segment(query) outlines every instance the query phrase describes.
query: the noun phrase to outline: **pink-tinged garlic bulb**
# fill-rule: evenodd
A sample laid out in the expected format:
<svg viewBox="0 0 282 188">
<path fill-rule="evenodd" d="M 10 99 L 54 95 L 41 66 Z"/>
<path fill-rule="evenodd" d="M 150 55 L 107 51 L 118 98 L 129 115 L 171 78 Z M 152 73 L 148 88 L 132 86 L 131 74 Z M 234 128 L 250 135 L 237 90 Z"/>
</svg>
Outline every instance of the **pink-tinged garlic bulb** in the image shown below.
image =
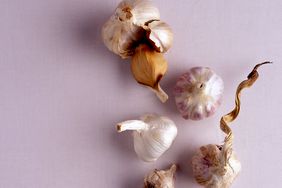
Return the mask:
<svg viewBox="0 0 282 188">
<path fill-rule="evenodd" d="M 174 176 L 177 169 L 177 167 L 174 163 L 168 170 L 158 170 L 156 169 L 147 175 L 144 180 L 144 188 L 174 188 Z"/>
<path fill-rule="evenodd" d="M 194 176 L 196 180 L 199 184 L 209 188 L 229 188 L 232 183 L 240 171 L 241 169 L 241 164 L 236 158 L 233 151 L 229 159 L 229 163 L 226 167 L 223 161 L 223 156 L 221 152 L 222 150 L 222 146 L 219 146 L 210 144 L 210 145 L 203 146 L 199 149 L 195 155 L 192 160 L 192 165 Z"/>
<path fill-rule="evenodd" d="M 234 180 L 240 172 L 241 166 L 240 162 L 236 158 L 233 149 L 233 140 L 234 136 L 232 130 L 227 124 L 235 120 L 239 113 L 241 104 L 240 97 L 241 91 L 245 88 L 252 86 L 259 76 L 257 70 L 261 65 L 271 63 L 269 62 L 265 62 L 255 66 L 251 73 L 248 75 L 247 79 L 240 83 L 237 88 L 235 100 L 235 106 L 233 110 L 229 113 L 223 116 L 220 121 L 220 128 L 226 135 L 224 142 L 221 146 L 212 144 L 204 146 L 200 148 L 192 159 L 192 165 L 194 176 L 197 182 L 207 188 L 229 188 Z"/>
<path fill-rule="evenodd" d="M 177 107 L 183 118 L 187 119 L 198 120 L 208 117 L 214 114 L 216 110 L 221 103 L 224 86 L 223 81 L 216 73 L 209 68 L 205 67 L 194 67 L 187 72 L 180 76 L 178 80 L 174 89 L 174 94 Z"/>
</svg>

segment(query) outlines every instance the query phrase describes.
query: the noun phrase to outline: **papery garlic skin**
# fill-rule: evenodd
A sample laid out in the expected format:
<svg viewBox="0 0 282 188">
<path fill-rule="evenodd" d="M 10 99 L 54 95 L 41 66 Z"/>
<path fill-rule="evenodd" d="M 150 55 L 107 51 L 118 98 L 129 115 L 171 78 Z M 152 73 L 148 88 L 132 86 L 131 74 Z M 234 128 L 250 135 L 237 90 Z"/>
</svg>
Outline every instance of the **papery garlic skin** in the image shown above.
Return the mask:
<svg viewBox="0 0 282 188">
<path fill-rule="evenodd" d="M 142 38 L 144 34 L 144 30 L 141 28 L 131 23 L 126 21 L 122 22 L 122 21 L 116 19 L 115 17 L 111 17 L 104 25 L 102 29 L 102 36 L 104 43 L 108 49 L 118 55 L 122 58 L 127 58 L 133 55 L 134 54 L 135 46 L 136 46 L 138 41 Z"/>
<path fill-rule="evenodd" d="M 151 88 L 162 102 L 164 102 L 168 99 L 168 95 L 163 91 L 159 84 L 160 81 L 165 74 L 167 70 L 167 61 L 164 59 L 163 54 L 157 52 L 153 49 L 143 44 L 136 48 L 135 53 L 132 58 L 131 66 L 131 70 L 134 77 L 137 82 Z"/>
<path fill-rule="evenodd" d="M 134 140 L 134 147 L 135 151 L 140 159 L 144 161 L 149 162 L 155 161 L 166 151 L 167 151 L 173 142 L 177 134 L 177 128 L 173 121 L 166 117 L 152 114 L 141 116 L 140 120 L 130 120 L 118 123 L 117 127 L 118 133 L 127 130 L 134 130 L 133 134 Z"/>
<path fill-rule="evenodd" d="M 168 170 L 157 170 L 157 169 L 148 174 L 144 179 L 144 188 L 174 188 L 174 175 L 176 171 L 177 167 L 174 163 Z"/>
<path fill-rule="evenodd" d="M 203 146 L 200 148 L 192 159 L 192 163 L 193 173 L 196 180 L 199 184 L 207 188 L 229 188 L 234 180 L 240 172 L 241 168 L 241 163 L 237 159 L 233 151 L 227 162 L 228 164 L 224 166 L 223 160 L 222 147 L 220 146 L 210 144 L 210 145 Z"/>
<path fill-rule="evenodd" d="M 147 37 L 150 42 L 151 42 L 152 46 L 154 46 L 155 50 L 162 53 L 167 52 L 169 48 L 171 48 L 173 41 L 173 34 L 172 30 L 169 26 L 169 25 L 162 21 L 158 20 L 155 20 L 147 24 L 143 27 L 147 32 Z"/>
<path fill-rule="evenodd" d="M 114 15 L 112 15 L 108 21 L 103 25 L 102 30 L 102 36 L 104 43 L 108 49 L 123 58 L 127 58 L 133 55 L 135 48 L 140 40 L 145 37 L 145 32 L 142 27 L 146 22 L 160 18 L 159 12 L 157 8 L 152 5 L 151 1 L 145 0 L 123 0 L 118 6 L 115 11 Z"/>
<path fill-rule="evenodd" d="M 177 107 L 183 118 L 187 119 L 198 120 L 208 117 L 214 114 L 217 109 L 221 103 L 224 87 L 223 80 L 213 71 L 209 68 L 205 67 L 194 67 L 184 74 L 180 76 L 176 83 L 174 90 L 174 94 Z"/>
</svg>

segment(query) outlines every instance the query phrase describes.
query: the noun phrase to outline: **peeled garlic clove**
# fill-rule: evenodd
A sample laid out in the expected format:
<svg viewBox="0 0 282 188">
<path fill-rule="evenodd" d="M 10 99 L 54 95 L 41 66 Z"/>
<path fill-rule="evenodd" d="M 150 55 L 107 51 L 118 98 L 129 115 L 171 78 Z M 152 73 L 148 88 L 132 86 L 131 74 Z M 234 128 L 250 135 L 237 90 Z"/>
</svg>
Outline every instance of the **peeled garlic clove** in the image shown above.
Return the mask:
<svg viewBox="0 0 282 188">
<path fill-rule="evenodd" d="M 158 9 L 152 5 L 151 1 L 145 0 L 125 0 L 120 3 L 116 9 L 114 15 L 112 15 L 110 19 L 103 25 L 102 30 L 102 36 L 104 43 L 108 49 L 123 58 L 127 58 L 133 55 L 135 48 L 138 44 L 145 36 L 145 32 L 142 26 L 147 22 L 151 20 L 159 19 L 160 15 Z"/>
<path fill-rule="evenodd" d="M 128 130 L 133 130 L 134 144 L 134 148 L 139 158 L 147 162 L 156 161 L 165 151 L 169 149 L 175 138 L 177 134 L 177 128 L 173 121 L 166 117 L 151 114 L 147 114 L 140 118 L 140 120 L 130 120 L 122 122 L 117 124 L 117 131 L 122 132 Z"/>
<path fill-rule="evenodd" d="M 198 150 L 196 154 L 192 159 L 192 163 L 193 173 L 196 180 L 199 184 L 209 188 L 229 188 L 234 180 L 237 176 L 241 169 L 241 164 L 236 158 L 233 151 L 230 157 L 226 166 L 224 165 L 222 156 L 222 147 L 220 146 L 210 144 L 210 145 L 203 146 Z"/>
<path fill-rule="evenodd" d="M 163 53 L 167 51 L 172 45 L 173 41 L 173 34 L 172 30 L 169 26 L 169 25 L 162 21 L 158 20 L 153 20 L 155 21 L 150 22 L 143 27 L 147 32 L 147 37 L 156 51 Z"/>
<path fill-rule="evenodd" d="M 131 70 L 134 77 L 138 83 L 142 84 L 151 88 L 162 102 L 165 102 L 168 98 L 167 94 L 162 90 L 159 84 L 160 81 L 166 72 L 167 70 L 167 63 L 163 56 L 163 54 L 157 52 L 146 45 L 142 44 L 136 49 L 135 53 L 132 58 L 131 66 Z"/>
<path fill-rule="evenodd" d="M 224 87 L 223 84 L 223 80 L 209 68 L 203 67 L 196 67 L 191 69 L 186 73 L 181 76 L 177 81 L 176 85 L 174 89 L 174 94 L 177 107 L 183 118 L 187 119 L 198 120 L 208 117 L 214 114 L 221 102 Z"/>
<path fill-rule="evenodd" d="M 145 177 L 144 182 L 144 188 L 174 188 L 174 175 L 176 171 L 177 167 L 174 163 L 168 170 L 157 170 L 157 169 L 153 171 Z"/>
</svg>

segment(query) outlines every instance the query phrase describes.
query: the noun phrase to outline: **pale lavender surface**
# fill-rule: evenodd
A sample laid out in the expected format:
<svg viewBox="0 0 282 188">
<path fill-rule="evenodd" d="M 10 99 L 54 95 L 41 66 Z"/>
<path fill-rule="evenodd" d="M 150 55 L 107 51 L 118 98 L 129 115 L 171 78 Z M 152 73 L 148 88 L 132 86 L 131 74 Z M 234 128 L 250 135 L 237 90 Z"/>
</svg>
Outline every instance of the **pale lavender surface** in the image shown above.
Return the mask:
<svg viewBox="0 0 282 188">
<path fill-rule="evenodd" d="M 163 168 L 174 162 L 180 163 L 181 169 L 177 175 L 176 188 L 199 187 L 193 180 L 189 163 L 194 152 L 199 146 L 210 143 L 220 143 L 224 138 L 218 127 L 220 116 L 233 108 L 234 93 L 238 83 L 244 79 L 255 64 L 267 60 L 275 61 L 274 65 L 265 66 L 259 70 L 262 75 L 252 88 L 243 92 L 242 99 L 242 110 L 237 121 L 233 123 L 235 135 L 235 149 L 244 169 L 232 187 L 272 188 L 281 187 L 282 181 L 282 146 L 282 109 L 282 91 L 281 87 L 282 75 L 282 0 L 190 0 L 168 1 L 156 0 L 156 5 L 160 8 L 162 19 L 168 22 L 174 30 L 175 38 L 173 47 L 166 56 L 169 62 L 169 71 L 161 83 L 171 97 L 166 104 L 161 104 L 150 91 L 135 83 L 131 75 L 129 63 L 112 54 L 104 47 L 100 37 L 101 26 L 111 14 L 118 1 L 106 0 L 1 0 L 0 5 L 0 162 L 0 188 L 91 188 L 95 187 L 116 188 L 131 188 L 142 187 L 143 176 L 154 168 Z M 178 75 L 192 67 L 201 65 L 210 67 L 221 76 L 225 82 L 225 92 L 223 104 L 214 116 L 203 121 L 197 122 L 183 120 L 177 112 L 172 95 L 172 89 Z M 175 121 L 179 129 L 179 134 L 171 149 L 155 163 L 144 163 L 138 160 L 133 150 L 131 133 L 118 134 L 115 130 L 115 123 L 132 118 L 136 118 L 146 112 L 154 112 L 168 116 Z"/>
</svg>

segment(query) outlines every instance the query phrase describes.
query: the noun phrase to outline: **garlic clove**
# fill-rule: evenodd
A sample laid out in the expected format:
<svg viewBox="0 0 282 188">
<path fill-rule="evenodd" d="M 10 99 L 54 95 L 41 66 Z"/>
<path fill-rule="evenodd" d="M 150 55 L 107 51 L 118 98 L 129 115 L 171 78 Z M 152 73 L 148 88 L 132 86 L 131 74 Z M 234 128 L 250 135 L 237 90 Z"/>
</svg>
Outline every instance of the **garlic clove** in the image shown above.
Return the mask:
<svg viewBox="0 0 282 188">
<path fill-rule="evenodd" d="M 221 103 L 224 88 L 223 81 L 216 73 L 209 68 L 205 67 L 196 67 L 191 69 L 186 73 L 180 76 L 176 83 L 174 90 L 174 94 L 177 107 L 183 118 L 187 119 L 198 120 L 208 117 L 214 114 L 217 109 Z"/>
<path fill-rule="evenodd" d="M 122 132 L 128 130 L 133 130 L 134 146 L 135 151 L 138 157 L 144 161 L 148 162 L 155 161 L 166 151 L 167 151 L 173 142 L 177 134 L 177 128 L 173 121 L 166 117 L 152 114 L 147 115 L 143 116 L 138 120 L 130 120 L 119 123 L 118 122 L 117 129 L 118 132 Z"/>
<path fill-rule="evenodd" d="M 177 169 L 177 167 L 174 163 L 168 170 L 158 170 L 156 169 L 148 174 L 144 179 L 144 188 L 174 188 L 174 176 Z"/>
<path fill-rule="evenodd" d="M 169 25 L 162 21 L 158 20 L 154 20 L 146 24 L 147 25 L 143 27 L 147 32 L 147 37 L 150 42 L 155 49 L 157 51 L 163 53 L 167 51 L 172 46 L 173 40 L 173 34 L 172 30 L 169 26 Z"/>
<path fill-rule="evenodd" d="M 209 188 L 229 188 L 234 180 L 240 172 L 241 168 L 241 163 L 237 159 L 233 151 L 226 166 L 225 166 L 223 162 L 222 155 L 222 146 L 212 145 L 214 144 L 208 144 L 210 145 L 203 146 L 199 149 L 192 159 L 192 166 L 193 172 L 195 179 L 199 184 Z"/>
<path fill-rule="evenodd" d="M 163 56 L 163 54 L 157 52 L 146 45 L 144 44 L 143 44 L 136 48 L 136 49 L 135 53 L 132 58 L 131 69 L 133 75 L 135 79 L 138 83 L 142 84 L 151 88 L 162 102 L 165 102 L 168 98 L 167 94 L 162 90 L 159 84 L 160 81 L 165 74 L 167 70 L 167 63 Z"/>
</svg>

